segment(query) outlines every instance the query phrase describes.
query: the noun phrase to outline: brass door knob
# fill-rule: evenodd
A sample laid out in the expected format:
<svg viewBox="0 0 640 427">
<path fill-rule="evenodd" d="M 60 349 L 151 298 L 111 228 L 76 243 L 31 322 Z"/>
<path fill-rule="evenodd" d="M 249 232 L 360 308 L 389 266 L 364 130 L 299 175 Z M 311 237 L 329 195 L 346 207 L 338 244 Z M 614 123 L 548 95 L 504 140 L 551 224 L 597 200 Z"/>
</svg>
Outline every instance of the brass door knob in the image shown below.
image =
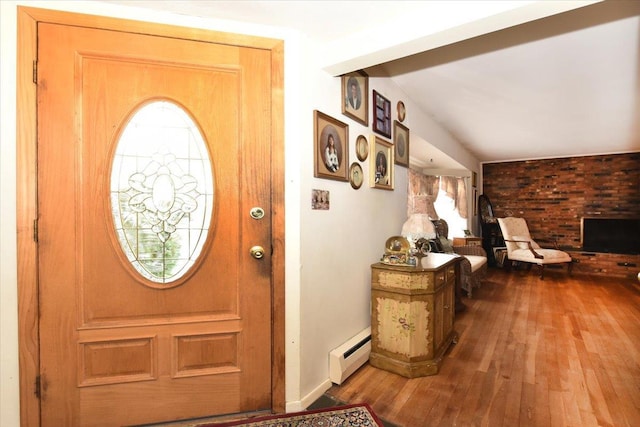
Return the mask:
<svg viewBox="0 0 640 427">
<path fill-rule="evenodd" d="M 251 255 L 256 259 L 260 259 L 264 257 L 264 248 L 261 246 L 253 246 L 250 250 Z"/>
</svg>

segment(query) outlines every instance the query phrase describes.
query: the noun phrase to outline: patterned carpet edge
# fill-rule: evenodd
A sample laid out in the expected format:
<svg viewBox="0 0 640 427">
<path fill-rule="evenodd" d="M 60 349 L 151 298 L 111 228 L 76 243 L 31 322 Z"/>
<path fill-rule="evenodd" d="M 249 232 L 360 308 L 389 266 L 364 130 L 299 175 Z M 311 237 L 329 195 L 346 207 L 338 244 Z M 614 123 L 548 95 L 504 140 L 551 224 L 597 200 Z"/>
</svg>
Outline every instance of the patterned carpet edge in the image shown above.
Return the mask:
<svg viewBox="0 0 640 427">
<path fill-rule="evenodd" d="M 314 427 L 318 426 L 327 427 L 384 427 L 383 423 L 373 411 L 369 405 L 365 403 L 353 404 L 317 409 L 285 414 L 262 416 L 249 419 L 235 421 L 216 423 L 208 423 L 198 424 L 197 427 L 230 427 L 234 426 L 241 427 Z"/>
</svg>

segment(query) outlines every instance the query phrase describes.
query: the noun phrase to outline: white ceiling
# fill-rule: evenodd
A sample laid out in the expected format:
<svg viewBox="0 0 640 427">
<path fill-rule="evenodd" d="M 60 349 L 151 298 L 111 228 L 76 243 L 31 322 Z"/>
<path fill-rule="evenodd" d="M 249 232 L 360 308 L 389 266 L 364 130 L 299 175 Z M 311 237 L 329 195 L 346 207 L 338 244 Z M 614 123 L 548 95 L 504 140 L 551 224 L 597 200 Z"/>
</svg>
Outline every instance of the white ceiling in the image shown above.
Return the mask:
<svg viewBox="0 0 640 427">
<path fill-rule="evenodd" d="M 640 151 L 640 1 L 611 0 L 587 5 L 575 2 L 567 7 L 576 9 L 446 45 L 365 68 L 371 76 L 389 76 L 421 109 L 436 120 L 482 162 L 488 162 Z M 428 16 L 437 23 L 437 14 L 463 12 L 470 2 L 412 1 L 219 1 L 205 0 L 163 1 L 113 0 L 107 2 L 209 18 L 233 20 L 294 29 L 321 43 L 334 43 L 376 26 L 408 16 Z M 425 167 L 433 157 L 432 168 L 459 168 L 458 164 L 430 147 L 416 147 L 412 146 L 412 163 Z M 505 7 L 506 2 L 482 2 L 485 8 Z M 536 2 L 509 2 L 518 6 Z"/>
</svg>

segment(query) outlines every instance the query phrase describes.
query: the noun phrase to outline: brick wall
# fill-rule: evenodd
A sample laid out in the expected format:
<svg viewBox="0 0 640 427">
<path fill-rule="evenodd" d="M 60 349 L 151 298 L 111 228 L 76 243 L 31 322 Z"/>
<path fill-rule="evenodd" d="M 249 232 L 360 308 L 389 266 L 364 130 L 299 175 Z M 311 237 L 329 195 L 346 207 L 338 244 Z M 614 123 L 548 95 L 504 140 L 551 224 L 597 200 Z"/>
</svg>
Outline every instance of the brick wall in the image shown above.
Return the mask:
<svg viewBox="0 0 640 427">
<path fill-rule="evenodd" d="M 640 153 L 622 154 L 483 164 L 483 192 L 490 198 L 496 218 L 512 215 L 525 218 L 534 239 L 556 238 L 560 247 L 576 251 L 574 258 L 579 261 L 573 269 L 579 272 L 635 277 L 640 270 L 640 255 L 597 254 L 580 252 L 580 219 L 585 216 L 640 218 Z M 621 263 L 635 263 L 636 267 L 617 265 Z"/>
</svg>

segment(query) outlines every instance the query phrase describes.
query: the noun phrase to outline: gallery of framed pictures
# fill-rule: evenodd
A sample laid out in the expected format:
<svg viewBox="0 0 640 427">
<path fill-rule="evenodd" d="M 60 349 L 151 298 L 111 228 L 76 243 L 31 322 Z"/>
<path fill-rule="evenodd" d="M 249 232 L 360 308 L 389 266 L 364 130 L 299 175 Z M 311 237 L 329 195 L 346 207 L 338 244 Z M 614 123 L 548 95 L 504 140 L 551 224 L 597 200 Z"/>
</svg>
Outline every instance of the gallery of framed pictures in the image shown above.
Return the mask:
<svg viewBox="0 0 640 427">
<path fill-rule="evenodd" d="M 317 110 L 314 110 L 314 177 L 321 178 L 348 181 L 349 160 L 348 156 L 349 154 L 348 125 L 332 117 Z"/>
<path fill-rule="evenodd" d="M 355 142 L 356 157 L 363 163 L 369 157 L 369 175 L 370 187 L 379 189 L 394 190 L 395 164 L 409 168 L 410 131 L 402 122 L 405 118 L 406 110 L 403 102 L 399 101 L 397 105 L 399 120 L 391 121 L 391 101 L 378 91 L 372 90 L 372 130 L 386 139 L 372 133 L 368 142 L 364 135 L 359 135 Z M 349 128 L 348 124 L 318 110 L 314 110 L 314 177 L 350 182 L 354 189 L 360 188 L 364 177 L 361 164 L 355 162 L 349 165 Z M 341 75 L 341 98 L 342 114 L 368 127 L 368 76 L 363 70 Z"/>
<path fill-rule="evenodd" d="M 362 70 L 346 74 L 341 77 L 342 109 L 343 114 L 368 127 L 368 106 L 369 102 L 368 93 L 368 75 Z"/>
</svg>

